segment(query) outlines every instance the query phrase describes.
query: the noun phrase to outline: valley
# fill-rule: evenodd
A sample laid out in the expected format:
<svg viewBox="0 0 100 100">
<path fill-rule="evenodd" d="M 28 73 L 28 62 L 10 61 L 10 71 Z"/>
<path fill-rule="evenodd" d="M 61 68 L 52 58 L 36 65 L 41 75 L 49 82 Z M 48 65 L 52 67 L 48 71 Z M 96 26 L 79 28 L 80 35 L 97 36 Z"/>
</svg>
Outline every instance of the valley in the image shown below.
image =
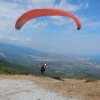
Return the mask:
<svg viewBox="0 0 100 100">
<path fill-rule="evenodd" d="M 100 80 L 100 62 L 93 61 L 85 57 L 74 55 L 61 54 L 51 53 L 47 53 L 43 52 L 30 48 L 23 47 L 9 44 L 2 44 L 1 42 L 0 47 L 0 58 L 9 62 L 14 63 L 25 66 L 26 67 L 26 70 L 25 69 L 25 68 L 22 68 L 22 70 L 28 71 L 29 73 L 34 74 L 40 75 L 40 63 L 44 63 L 48 64 L 49 68 L 46 70 L 45 75 L 46 76 L 51 76 L 49 77 L 55 76 L 59 76 L 65 78 L 74 78 L 78 76 L 84 75 L 86 77 L 92 77 L 99 78 Z"/>
</svg>

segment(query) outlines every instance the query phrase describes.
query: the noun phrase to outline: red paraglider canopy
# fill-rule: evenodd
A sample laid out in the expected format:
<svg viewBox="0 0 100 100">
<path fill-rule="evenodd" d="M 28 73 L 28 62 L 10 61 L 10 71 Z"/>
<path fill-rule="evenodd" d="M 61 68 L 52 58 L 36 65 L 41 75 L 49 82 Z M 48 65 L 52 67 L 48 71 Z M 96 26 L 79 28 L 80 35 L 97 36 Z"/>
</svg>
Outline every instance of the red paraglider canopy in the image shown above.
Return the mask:
<svg viewBox="0 0 100 100">
<path fill-rule="evenodd" d="M 19 17 L 16 23 L 15 27 L 17 30 L 21 30 L 19 29 L 28 21 L 34 18 L 44 16 L 65 16 L 73 19 L 75 22 L 77 26 L 77 30 L 79 30 L 81 27 L 81 23 L 79 19 L 74 15 L 69 12 L 63 10 L 50 8 L 45 8 L 47 9 L 34 9 L 29 11 L 25 13 L 21 16 Z"/>
</svg>

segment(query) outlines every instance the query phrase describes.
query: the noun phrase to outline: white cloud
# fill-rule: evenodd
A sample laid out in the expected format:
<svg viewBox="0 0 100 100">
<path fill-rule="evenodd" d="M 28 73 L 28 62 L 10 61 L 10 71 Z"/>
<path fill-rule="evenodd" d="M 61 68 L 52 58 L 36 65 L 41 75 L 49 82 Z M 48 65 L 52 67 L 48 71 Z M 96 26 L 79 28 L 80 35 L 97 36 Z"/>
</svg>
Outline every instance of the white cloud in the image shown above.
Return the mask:
<svg viewBox="0 0 100 100">
<path fill-rule="evenodd" d="M 90 8 L 89 7 L 89 3 L 87 3 L 84 5 L 84 9 Z"/>
<path fill-rule="evenodd" d="M 55 8 L 63 9 L 68 11 L 75 12 L 78 10 L 80 10 L 82 8 L 82 4 L 76 5 L 68 3 L 68 0 L 60 0 L 62 1 L 58 4 L 55 4 Z"/>
<path fill-rule="evenodd" d="M 53 24 L 60 26 L 71 23 L 74 21 L 71 19 L 66 17 L 65 19 L 65 17 L 57 16 L 52 16 L 51 18 L 53 22 Z"/>
<path fill-rule="evenodd" d="M 27 41 L 31 41 L 31 40 L 28 36 L 26 39 Z"/>
<path fill-rule="evenodd" d="M 10 37 L 9 39 L 13 41 L 17 41 L 19 39 Z"/>
<path fill-rule="evenodd" d="M 18 4 L 17 3 L 9 2 L 4 1 L 6 0 L 1 0 L 3 1 L 0 1 L 0 28 L 1 26 L 0 30 L 3 32 L 7 32 L 6 33 L 10 32 L 14 29 L 14 25 L 17 18 L 21 13 L 25 11 L 23 8 L 23 10 L 21 9 L 20 8 Z"/>
<path fill-rule="evenodd" d="M 0 1 L 0 30 L 3 34 L 4 32 L 9 33 L 10 33 L 10 32 L 15 30 L 15 23 L 18 17 L 25 12 L 32 9 L 36 8 L 40 8 L 53 7 L 55 0 L 40 0 L 42 1 L 38 0 L 13 0 L 9 1 L 5 0 L 1 0 L 3 1 Z M 39 27 L 43 26 L 43 27 L 47 26 L 47 23 L 45 22 L 39 22 L 36 24 L 32 23 L 33 25 L 33 27 Z"/>
<path fill-rule="evenodd" d="M 37 8 L 42 8 L 53 7 L 55 0 L 26 0 L 28 5 L 29 10 L 30 9 Z"/>
<path fill-rule="evenodd" d="M 18 17 L 25 12 L 31 10 L 31 9 L 40 8 L 58 8 L 63 9 L 69 11 L 76 12 L 78 10 L 83 9 L 81 8 L 85 5 L 79 4 L 77 5 L 71 4 L 67 1 L 69 0 L 61 0 L 57 5 L 56 0 L 10 0 L 12 1 L 8 0 L 1 0 L 0 3 L 0 31 L 3 33 L 10 33 L 15 31 L 15 24 Z M 39 27 L 43 29 L 48 26 L 49 22 L 50 24 L 49 19 L 47 22 L 46 20 L 40 21 L 38 23 L 37 19 L 36 22 L 33 21 L 28 24 L 27 24 L 29 28 L 39 28 Z M 58 18 L 53 20 L 55 24 L 60 25 L 62 25 L 66 23 L 67 22 L 63 20 L 65 19 L 59 17 L 59 21 Z M 88 8 L 89 4 L 88 2 L 85 6 L 85 8 Z"/>
<path fill-rule="evenodd" d="M 41 44 L 43 42 L 43 45 L 47 44 L 48 47 L 48 44 L 51 44 L 51 46 L 54 45 L 55 48 L 56 44 L 59 44 L 58 47 L 59 48 L 59 45 L 62 47 L 62 45 L 61 44 L 66 45 L 67 42 L 70 45 L 71 44 L 71 41 L 68 40 L 71 40 L 71 39 L 76 40 L 80 38 L 80 41 L 82 38 L 83 40 L 87 38 L 88 39 L 88 37 L 91 38 L 91 37 L 89 37 L 87 34 L 89 33 L 87 31 L 84 30 L 89 29 L 92 30 L 92 28 L 98 28 L 99 27 L 100 28 L 100 21 L 97 20 L 93 20 L 97 18 L 95 16 L 92 16 L 90 19 L 89 14 L 87 14 L 88 12 L 86 12 L 86 16 L 84 12 L 86 11 L 86 9 L 89 9 L 90 6 L 90 3 L 87 2 L 87 3 L 84 3 L 81 1 L 81 3 L 77 2 L 76 3 L 72 3 L 70 1 L 72 1 L 72 0 L 59 0 L 59 3 L 58 0 L 0 0 L 0 33 L 1 35 L 0 35 L 0 41 L 2 41 L 3 40 L 9 42 L 10 41 L 11 43 L 15 43 L 18 44 L 18 43 L 22 45 L 26 45 L 29 46 L 29 44 L 32 44 L 34 46 L 34 44 L 36 44 L 36 46 L 35 46 L 37 48 L 37 44 L 36 43 L 38 43 L 38 48 L 40 48 L 39 46 L 41 45 L 41 48 L 43 48 L 43 46 Z M 69 11 L 69 12 L 73 12 L 74 14 L 77 14 L 77 10 L 79 13 L 78 13 L 78 16 L 80 19 L 82 23 L 82 28 L 84 29 L 76 32 L 76 26 L 75 22 L 71 19 L 69 18 L 62 17 L 60 16 L 60 17 L 55 16 L 55 17 L 49 17 L 46 19 L 46 18 L 44 18 L 42 19 L 41 17 L 40 19 L 35 19 L 28 22 L 24 26 L 20 31 L 17 31 L 15 30 L 15 23 L 18 17 L 27 11 L 31 10 L 31 9 L 35 9 L 35 8 L 59 8 L 59 9 L 63 9 L 63 10 Z M 61 31 L 58 32 L 58 30 L 57 31 L 55 27 L 51 28 L 53 26 L 54 23 L 55 25 L 59 25 L 58 27 L 60 26 L 61 27 L 63 25 L 65 26 L 65 29 L 63 30 L 63 28 L 61 28 Z M 46 33 L 51 32 L 51 34 L 49 34 L 49 36 L 51 35 L 52 39 L 51 38 L 48 39 L 48 38 L 46 38 L 47 40 L 44 39 L 44 38 L 42 39 L 41 36 L 45 37 L 43 35 L 46 34 L 45 36 L 47 36 L 47 34 Z M 32 37 L 28 34 L 27 33 L 32 33 L 32 34 L 35 33 L 35 34 L 33 38 L 34 38 L 34 43 L 33 43 Z M 57 41 L 57 43 L 54 45 L 53 43 L 56 41 L 55 39 L 60 40 L 60 42 L 58 43 L 58 41 Z M 75 35 L 73 35 L 75 32 L 77 33 L 77 32 L 82 33 L 79 35 L 79 34 L 78 35 L 75 34 Z M 39 36 L 38 37 L 36 33 L 39 33 L 40 37 Z M 83 33 L 85 33 L 86 32 L 86 34 L 84 36 Z M 41 33 L 44 33 L 42 35 L 40 35 Z M 61 41 L 63 41 L 63 43 L 60 43 Z M 73 44 L 74 42 L 72 43 L 72 47 L 74 44 Z M 51 43 L 51 39 L 53 42 Z M 6 35 L 6 33 L 9 33 Z M 53 36 L 54 36 L 54 39 L 53 39 Z M 61 39 L 61 38 L 64 38 L 64 39 Z M 40 44 L 40 41 L 42 41 Z M 84 44 L 87 44 L 87 43 L 84 43 Z M 54 29 L 55 31 L 52 30 Z M 59 36 L 60 33 L 61 35 Z M 68 41 L 65 40 L 67 39 Z M 80 14 L 82 14 L 81 16 Z M 72 28 L 73 26 L 74 28 Z M 44 29 L 46 30 L 44 31 Z M 55 33 L 55 35 L 53 33 Z M 58 37 L 60 38 L 58 39 Z M 50 27 L 47 26 L 50 26 Z M 57 35 L 56 32 L 57 32 Z M 65 42 L 66 41 L 66 43 Z"/>
<path fill-rule="evenodd" d="M 94 21 L 96 22 L 92 21 L 88 23 L 87 22 L 86 26 L 91 28 L 92 29 L 100 28 L 100 21 Z"/>
<path fill-rule="evenodd" d="M 48 26 L 49 21 L 45 20 L 41 21 L 34 22 L 34 24 L 31 24 L 31 27 L 34 28 L 44 29 L 47 25 Z"/>
<path fill-rule="evenodd" d="M 0 35 L 0 39 L 3 39 L 3 35 Z"/>
<path fill-rule="evenodd" d="M 93 20 L 97 18 L 94 16 L 90 16 L 92 17 L 81 17 L 80 19 L 82 23 L 82 27 L 86 27 L 84 28 L 88 27 L 87 28 L 92 30 L 93 29 L 100 28 L 100 20 L 97 21 Z"/>
<path fill-rule="evenodd" d="M 25 45 L 29 46 L 29 43 L 33 41 L 28 37 L 21 39 L 18 41 L 20 45 Z"/>
</svg>

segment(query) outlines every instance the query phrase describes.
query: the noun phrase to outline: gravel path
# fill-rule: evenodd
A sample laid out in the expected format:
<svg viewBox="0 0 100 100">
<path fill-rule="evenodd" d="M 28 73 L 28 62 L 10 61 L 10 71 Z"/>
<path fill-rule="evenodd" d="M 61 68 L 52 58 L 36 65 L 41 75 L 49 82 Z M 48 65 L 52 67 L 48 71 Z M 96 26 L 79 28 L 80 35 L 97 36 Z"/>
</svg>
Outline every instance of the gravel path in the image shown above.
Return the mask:
<svg viewBox="0 0 100 100">
<path fill-rule="evenodd" d="M 50 90 L 43 89 L 37 86 L 34 82 L 26 80 L 19 80 L 7 79 L 4 79 L 0 80 L 0 100 L 75 100 L 77 99 L 72 99 L 66 98 L 58 94 L 53 92 L 54 91 L 48 91 Z"/>
</svg>

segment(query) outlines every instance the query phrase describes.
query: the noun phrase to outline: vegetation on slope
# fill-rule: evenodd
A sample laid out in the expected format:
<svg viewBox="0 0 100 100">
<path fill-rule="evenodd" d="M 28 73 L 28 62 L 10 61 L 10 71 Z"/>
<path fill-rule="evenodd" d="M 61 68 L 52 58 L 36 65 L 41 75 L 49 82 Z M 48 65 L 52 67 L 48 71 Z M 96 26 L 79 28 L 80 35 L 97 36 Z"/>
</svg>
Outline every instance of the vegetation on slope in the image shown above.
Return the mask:
<svg viewBox="0 0 100 100">
<path fill-rule="evenodd" d="M 31 68 L 27 66 L 16 63 L 13 63 L 3 59 L 0 59 L 0 74 L 34 74 L 32 73 L 36 74 L 37 73 L 37 69 Z"/>
<path fill-rule="evenodd" d="M 38 66 L 27 66 L 12 62 L 8 61 L 4 59 L 0 59 L 0 74 L 25 74 L 26 75 L 31 74 L 39 76 L 41 76 L 40 69 Z M 51 77 L 56 79 L 60 78 L 58 79 L 62 78 L 60 79 L 65 78 L 69 78 L 84 79 L 91 78 L 92 77 L 100 79 L 97 77 L 95 77 L 91 72 L 91 75 L 87 73 L 88 74 L 84 74 L 84 72 L 81 76 L 80 72 L 76 72 L 76 70 L 72 70 L 74 71 L 70 70 L 69 72 L 69 68 L 64 71 L 63 72 L 63 73 L 56 71 L 56 69 L 54 69 L 48 68 L 47 70 L 46 68 L 45 74 L 42 76 Z"/>
<path fill-rule="evenodd" d="M 28 75 L 29 73 L 28 72 L 20 71 L 15 70 L 4 66 L 0 66 L 0 74 L 13 75 L 18 74 L 22 74 L 20 75 L 24 74 L 22 75 Z"/>
</svg>

